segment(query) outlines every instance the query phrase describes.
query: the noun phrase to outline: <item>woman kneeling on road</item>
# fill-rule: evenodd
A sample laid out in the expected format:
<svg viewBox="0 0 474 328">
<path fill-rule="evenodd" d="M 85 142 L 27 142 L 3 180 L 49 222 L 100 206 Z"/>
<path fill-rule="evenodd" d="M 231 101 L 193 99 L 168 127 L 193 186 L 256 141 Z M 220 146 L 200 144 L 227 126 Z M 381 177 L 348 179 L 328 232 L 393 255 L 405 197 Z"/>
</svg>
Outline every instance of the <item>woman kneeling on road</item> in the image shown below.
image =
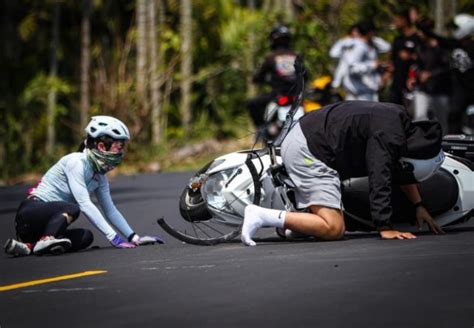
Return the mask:
<svg viewBox="0 0 474 328">
<path fill-rule="evenodd" d="M 35 188 L 30 189 L 27 197 L 19 206 L 15 220 L 17 239 L 9 239 L 6 243 L 4 248 L 6 253 L 16 256 L 28 255 L 32 253 L 37 255 L 46 254 L 61 254 L 67 251 L 76 251 L 87 248 L 93 241 L 92 231 L 85 229 L 68 229 L 68 226 L 78 218 L 82 211 L 93 225 L 100 230 L 113 246 L 119 248 L 133 248 L 139 245 L 158 243 L 163 243 L 159 238 L 146 236 L 141 237 L 132 230 L 126 220 L 115 206 L 111 198 L 108 179 L 106 173 L 117 167 L 123 160 L 127 144 L 130 139 L 128 128 L 118 119 L 108 116 L 94 116 L 86 128 L 87 137 L 79 152 L 74 152 L 63 157 L 52 167 L 47 172 Z M 90 195 L 94 191 L 99 204 L 108 220 L 122 235 L 127 237 L 128 242 L 122 239 L 114 230 L 91 200 Z"/>
</svg>

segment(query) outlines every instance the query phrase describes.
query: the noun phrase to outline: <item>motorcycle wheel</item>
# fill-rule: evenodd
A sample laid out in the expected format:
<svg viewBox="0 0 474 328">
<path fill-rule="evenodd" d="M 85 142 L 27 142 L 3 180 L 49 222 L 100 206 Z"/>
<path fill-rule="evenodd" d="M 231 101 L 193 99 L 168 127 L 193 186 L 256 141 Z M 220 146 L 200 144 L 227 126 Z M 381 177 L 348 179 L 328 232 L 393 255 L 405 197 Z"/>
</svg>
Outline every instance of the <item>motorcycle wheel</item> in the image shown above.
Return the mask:
<svg viewBox="0 0 474 328">
<path fill-rule="evenodd" d="M 208 210 L 205 202 L 202 197 L 200 190 L 195 191 L 188 187 L 186 187 L 183 191 L 180 197 L 179 203 L 179 207 L 180 213 L 183 219 L 189 222 L 193 222 L 206 221 L 212 218 L 211 214 Z"/>
</svg>

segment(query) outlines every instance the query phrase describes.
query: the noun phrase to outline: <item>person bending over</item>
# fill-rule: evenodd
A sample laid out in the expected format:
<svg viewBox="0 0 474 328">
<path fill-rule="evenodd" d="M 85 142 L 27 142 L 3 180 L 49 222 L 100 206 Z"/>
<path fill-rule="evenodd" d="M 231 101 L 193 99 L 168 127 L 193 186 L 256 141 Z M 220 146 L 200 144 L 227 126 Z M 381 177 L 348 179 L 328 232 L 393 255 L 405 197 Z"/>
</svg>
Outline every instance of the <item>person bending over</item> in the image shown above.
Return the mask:
<svg viewBox="0 0 474 328">
<path fill-rule="evenodd" d="M 35 188 L 30 189 L 27 198 L 21 202 L 16 214 L 15 223 L 17 239 L 8 239 L 4 248 L 6 253 L 17 256 L 33 254 L 59 254 L 69 251 L 76 251 L 87 248 L 93 241 L 92 231 L 85 229 L 67 229 L 77 219 L 82 211 L 89 220 L 109 241 L 116 248 L 133 248 L 140 245 L 162 242 L 158 237 L 140 236 L 135 233 L 113 203 L 110 192 L 108 179 L 106 173 L 114 169 L 122 162 L 130 136 L 128 128 L 118 119 L 108 116 L 94 116 L 86 128 L 87 137 L 79 152 L 74 152 L 65 156 L 49 169 Z M 122 239 L 111 226 L 91 200 L 90 193 L 95 193 L 99 204 L 108 220 L 128 241 Z"/>
<path fill-rule="evenodd" d="M 409 239 L 416 238 L 412 233 L 394 230 L 391 225 L 392 208 L 391 201 L 393 183 L 400 184 L 410 201 L 415 205 L 417 221 L 420 225 L 426 222 L 434 233 L 443 232 L 423 206 L 416 183 L 428 179 L 441 165 L 444 159 L 444 154 L 441 150 L 441 129 L 439 123 L 432 121 L 411 122 L 405 108 L 397 104 L 363 101 L 348 101 L 329 105 L 318 111 L 312 112 L 302 118 L 290 131 L 282 143 L 281 150 L 282 160 L 289 175 L 297 187 L 295 191 L 297 208 L 308 208 L 308 212 L 289 212 L 264 208 L 254 205 L 248 205 L 245 210 L 241 240 L 245 245 L 254 246 L 253 237 L 260 227 L 275 227 L 288 229 L 294 232 L 314 236 L 321 240 L 337 240 L 343 237 L 345 229 L 341 199 L 341 180 L 353 177 L 368 176 L 370 205 L 372 220 L 382 239 Z"/>
</svg>

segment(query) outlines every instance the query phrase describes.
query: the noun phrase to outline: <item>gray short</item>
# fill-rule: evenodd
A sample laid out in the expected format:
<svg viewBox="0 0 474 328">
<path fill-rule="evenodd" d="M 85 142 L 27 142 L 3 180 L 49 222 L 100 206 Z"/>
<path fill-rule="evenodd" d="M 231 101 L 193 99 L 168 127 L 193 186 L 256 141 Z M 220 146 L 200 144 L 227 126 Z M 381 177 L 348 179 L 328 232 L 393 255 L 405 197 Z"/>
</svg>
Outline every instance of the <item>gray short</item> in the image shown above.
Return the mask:
<svg viewBox="0 0 474 328">
<path fill-rule="evenodd" d="M 295 193 L 297 205 L 298 208 L 306 208 L 312 205 L 316 205 L 339 209 L 342 209 L 340 182 L 339 174 L 334 170 L 318 159 L 309 151 L 306 139 L 302 131 L 299 122 L 290 130 L 281 147 L 281 153 L 283 162 L 290 177 L 297 187 Z"/>
</svg>

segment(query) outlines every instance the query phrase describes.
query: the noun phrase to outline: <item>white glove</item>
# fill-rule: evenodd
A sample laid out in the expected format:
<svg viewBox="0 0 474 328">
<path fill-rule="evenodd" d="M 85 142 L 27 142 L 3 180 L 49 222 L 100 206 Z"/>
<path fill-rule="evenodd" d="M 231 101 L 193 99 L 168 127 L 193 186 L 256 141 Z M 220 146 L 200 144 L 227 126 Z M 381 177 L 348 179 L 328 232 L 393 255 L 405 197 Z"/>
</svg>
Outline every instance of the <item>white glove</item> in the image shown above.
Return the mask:
<svg viewBox="0 0 474 328">
<path fill-rule="evenodd" d="M 164 241 L 160 238 L 156 236 L 144 236 L 140 237 L 139 235 L 135 234 L 132 239 L 131 242 L 137 245 L 137 246 L 152 245 L 157 243 L 162 244 L 164 244 Z"/>
</svg>

